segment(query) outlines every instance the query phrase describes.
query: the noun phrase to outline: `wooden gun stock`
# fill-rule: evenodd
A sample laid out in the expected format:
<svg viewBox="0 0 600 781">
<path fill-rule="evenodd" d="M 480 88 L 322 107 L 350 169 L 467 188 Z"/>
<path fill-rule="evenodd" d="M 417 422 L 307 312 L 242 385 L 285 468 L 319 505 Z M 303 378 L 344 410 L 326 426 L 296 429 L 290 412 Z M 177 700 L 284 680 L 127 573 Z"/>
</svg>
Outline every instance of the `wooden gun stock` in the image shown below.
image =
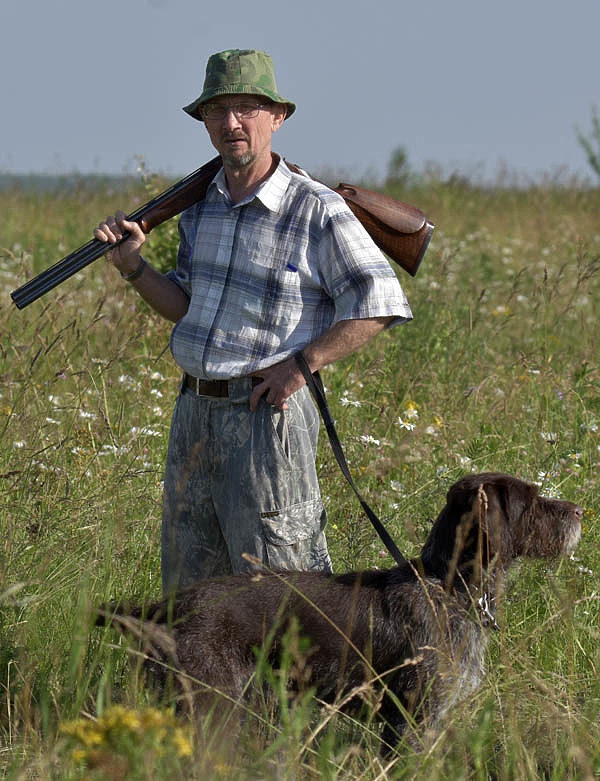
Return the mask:
<svg viewBox="0 0 600 781">
<path fill-rule="evenodd" d="M 434 226 L 418 208 L 403 203 L 383 194 L 350 184 L 340 183 L 333 190 L 343 197 L 346 203 L 380 249 L 412 276 L 416 274 L 432 235 Z M 286 164 L 293 172 L 309 176 L 304 170 L 286 160 Z"/>
<path fill-rule="evenodd" d="M 381 194 L 347 184 L 339 184 L 335 191 L 339 193 L 379 247 L 385 253 L 411 275 L 415 275 L 428 245 L 434 227 L 420 210 Z M 158 225 L 178 214 L 205 197 L 209 185 L 221 166 L 221 157 L 216 157 L 151 200 L 129 215 L 127 219 L 138 223 L 146 235 Z M 39 298 L 88 265 L 115 246 L 93 239 L 88 242 L 11 293 L 11 298 L 20 310 Z M 290 169 L 300 174 L 307 175 L 303 170 L 286 162 Z M 129 237 L 127 232 L 121 241 Z"/>
<path fill-rule="evenodd" d="M 377 246 L 411 275 L 415 276 L 428 246 L 434 229 L 434 224 L 430 222 L 420 210 L 415 207 L 400 202 L 388 196 L 355 186 L 341 183 L 335 189 L 345 200 L 348 206 L 365 228 Z"/>
</svg>

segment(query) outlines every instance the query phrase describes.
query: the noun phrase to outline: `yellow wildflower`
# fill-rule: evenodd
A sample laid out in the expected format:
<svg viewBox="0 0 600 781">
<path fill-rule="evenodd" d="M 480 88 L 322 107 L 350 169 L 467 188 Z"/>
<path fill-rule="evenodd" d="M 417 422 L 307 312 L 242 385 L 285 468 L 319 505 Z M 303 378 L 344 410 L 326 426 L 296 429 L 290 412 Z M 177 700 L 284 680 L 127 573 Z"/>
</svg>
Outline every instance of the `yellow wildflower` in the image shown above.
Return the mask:
<svg viewBox="0 0 600 781">
<path fill-rule="evenodd" d="M 137 751 L 142 748 L 149 749 L 159 758 L 175 753 L 180 757 L 190 757 L 194 753 L 191 738 L 185 729 L 178 726 L 177 720 L 172 712 L 151 708 L 139 711 L 119 705 L 114 705 L 106 710 L 98 720 L 80 719 L 61 725 L 61 732 L 77 741 L 79 745 L 71 749 L 70 758 L 75 763 L 93 765 L 99 748 L 119 756 L 127 755 L 131 751 Z"/>
<path fill-rule="evenodd" d="M 175 746 L 178 755 L 182 757 L 188 756 L 192 756 L 193 751 L 191 742 L 183 729 L 179 727 L 174 730 L 172 741 Z"/>
<path fill-rule="evenodd" d="M 82 743 L 87 747 L 91 747 L 99 745 L 104 742 L 104 736 L 103 731 L 97 723 L 89 720 L 79 719 L 65 724 L 61 727 L 61 731 Z"/>
<path fill-rule="evenodd" d="M 141 727 L 141 722 L 138 714 L 131 710 L 121 714 L 120 721 L 120 727 L 132 731 L 138 731 Z"/>
<path fill-rule="evenodd" d="M 169 717 L 171 714 L 162 711 L 156 708 L 148 708 L 142 712 L 142 722 L 144 729 L 153 729 L 164 725 L 170 721 Z"/>
<path fill-rule="evenodd" d="M 133 732 L 138 731 L 141 727 L 141 723 L 139 715 L 133 710 L 124 707 L 116 704 L 107 710 L 100 721 L 106 731 L 110 731 L 119 732 L 125 730 Z"/>
<path fill-rule="evenodd" d="M 416 402 L 412 401 L 408 401 L 405 405 L 403 412 L 404 417 L 408 419 L 416 419 L 419 417 L 418 406 Z"/>
</svg>

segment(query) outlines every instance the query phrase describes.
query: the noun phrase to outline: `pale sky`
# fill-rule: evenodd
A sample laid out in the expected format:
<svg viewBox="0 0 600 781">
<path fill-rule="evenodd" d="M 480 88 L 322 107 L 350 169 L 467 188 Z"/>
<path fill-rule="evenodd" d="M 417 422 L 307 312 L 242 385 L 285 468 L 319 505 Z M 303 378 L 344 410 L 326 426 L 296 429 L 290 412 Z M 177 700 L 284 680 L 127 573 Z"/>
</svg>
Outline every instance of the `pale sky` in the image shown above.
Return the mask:
<svg viewBox="0 0 600 781">
<path fill-rule="evenodd" d="M 202 124 L 188 117 L 180 108 L 201 93 L 207 57 L 225 48 L 261 48 L 274 58 L 279 93 L 297 103 L 297 111 L 274 138 L 274 149 L 308 170 L 331 169 L 344 172 L 385 172 L 392 150 L 403 144 L 413 167 L 420 171 L 427 161 L 439 163 L 444 170 L 493 177 L 501 165 L 527 176 L 554 173 L 563 165 L 571 172 L 592 176 L 574 129 L 591 130 L 591 106 L 600 105 L 599 0 L 410 0 L 346 0 L 269 0 L 210 2 L 195 0 L 0 0 L 0 172 L 119 173 L 136 171 L 135 157 L 142 154 L 149 170 L 183 176 L 215 155 Z"/>
</svg>

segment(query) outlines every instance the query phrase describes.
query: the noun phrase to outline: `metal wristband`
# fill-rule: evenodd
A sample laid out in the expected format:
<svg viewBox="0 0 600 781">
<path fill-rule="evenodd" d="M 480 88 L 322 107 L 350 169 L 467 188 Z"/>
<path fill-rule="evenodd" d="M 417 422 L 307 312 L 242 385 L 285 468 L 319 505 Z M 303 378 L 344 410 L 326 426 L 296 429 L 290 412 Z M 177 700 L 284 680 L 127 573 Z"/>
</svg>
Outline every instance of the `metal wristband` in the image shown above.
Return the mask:
<svg viewBox="0 0 600 781">
<path fill-rule="evenodd" d="M 128 274 L 124 274 L 120 272 L 121 277 L 126 281 L 131 282 L 135 280 L 141 276 L 147 263 L 145 259 L 140 255 L 140 260 L 138 265 L 134 271 Z"/>
</svg>

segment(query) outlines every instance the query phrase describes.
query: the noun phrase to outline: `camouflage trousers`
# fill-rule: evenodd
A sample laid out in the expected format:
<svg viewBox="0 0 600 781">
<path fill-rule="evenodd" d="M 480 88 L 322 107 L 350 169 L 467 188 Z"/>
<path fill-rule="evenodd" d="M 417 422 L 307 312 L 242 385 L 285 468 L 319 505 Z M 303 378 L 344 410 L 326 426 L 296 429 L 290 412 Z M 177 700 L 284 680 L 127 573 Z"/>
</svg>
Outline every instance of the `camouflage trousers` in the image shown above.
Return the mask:
<svg viewBox="0 0 600 781">
<path fill-rule="evenodd" d="M 251 383 L 248 377 L 229 381 L 229 399 L 200 396 L 188 389 L 181 390 L 173 412 L 165 472 L 162 533 L 162 581 L 165 594 L 199 579 L 252 570 L 253 564 L 242 556 L 245 552 L 270 568 L 332 571 L 325 535 L 326 513 L 321 500 L 315 466 L 319 421 L 318 414 L 307 388 L 303 387 L 288 399 L 289 410 L 281 411 L 261 400 L 255 413 L 249 410 Z"/>
</svg>

